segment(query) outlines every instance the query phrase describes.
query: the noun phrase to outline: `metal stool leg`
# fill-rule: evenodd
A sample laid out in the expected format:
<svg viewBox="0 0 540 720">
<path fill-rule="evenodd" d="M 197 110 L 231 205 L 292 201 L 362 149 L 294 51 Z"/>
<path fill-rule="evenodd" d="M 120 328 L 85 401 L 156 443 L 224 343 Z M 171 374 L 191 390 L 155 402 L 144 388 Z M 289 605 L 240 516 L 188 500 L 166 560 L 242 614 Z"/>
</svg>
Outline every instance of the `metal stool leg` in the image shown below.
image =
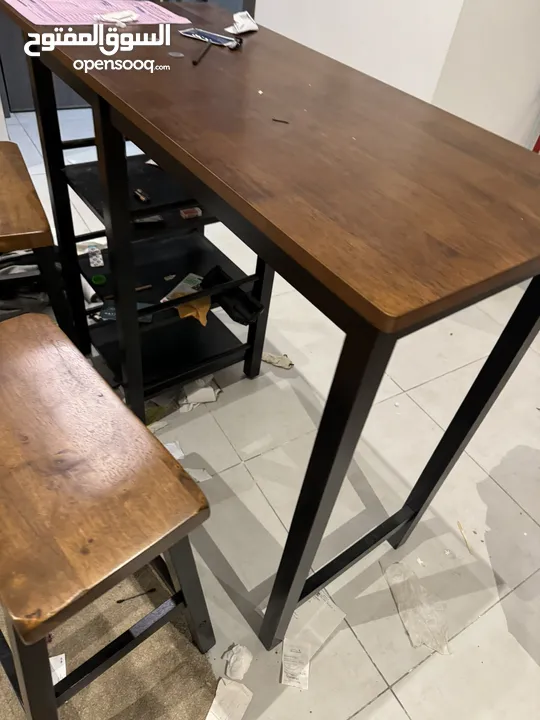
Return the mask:
<svg viewBox="0 0 540 720">
<path fill-rule="evenodd" d="M 189 539 L 187 536 L 170 549 L 165 555 L 176 590 L 182 590 L 187 609 L 187 616 L 189 628 L 194 642 L 202 653 L 209 651 L 215 644 L 215 638 L 212 625 L 207 606 Z"/>
<path fill-rule="evenodd" d="M 12 651 L 23 705 L 27 720 L 58 720 L 57 704 L 50 666 L 46 639 L 32 645 L 24 645 L 17 632 L 8 618 L 6 618 Z"/>
<path fill-rule="evenodd" d="M 36 248 L 33 252 L 45 285 L 49 300 L 59 326 L 66 335 L 75 343 L 76 339 L 71 311 L 63 287 L 61 274 L 57 269 L 55 262 L 55 251 L 53 246 L 48 247 Z"/>
</svg>

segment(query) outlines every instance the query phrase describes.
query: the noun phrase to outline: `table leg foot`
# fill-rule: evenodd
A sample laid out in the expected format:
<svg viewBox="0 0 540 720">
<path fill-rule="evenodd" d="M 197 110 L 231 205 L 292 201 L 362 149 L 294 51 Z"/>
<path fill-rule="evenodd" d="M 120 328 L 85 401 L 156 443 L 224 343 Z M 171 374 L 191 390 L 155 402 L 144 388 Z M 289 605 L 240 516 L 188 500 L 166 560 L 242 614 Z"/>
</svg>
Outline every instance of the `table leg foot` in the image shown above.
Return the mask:
<svg viewBox="0 0 540 720">
<path fill-rule="evenodd" d="M 367 326 L 365 331 L 347 335 L 321 421 L 291 525 L 290 530 L 260 632 L 260 639 L 269 650 L 283 639 L 293 613 L 299 603 L 305 583 L 331 514 L 394 345 L 393 338 Z"/>
</svg>

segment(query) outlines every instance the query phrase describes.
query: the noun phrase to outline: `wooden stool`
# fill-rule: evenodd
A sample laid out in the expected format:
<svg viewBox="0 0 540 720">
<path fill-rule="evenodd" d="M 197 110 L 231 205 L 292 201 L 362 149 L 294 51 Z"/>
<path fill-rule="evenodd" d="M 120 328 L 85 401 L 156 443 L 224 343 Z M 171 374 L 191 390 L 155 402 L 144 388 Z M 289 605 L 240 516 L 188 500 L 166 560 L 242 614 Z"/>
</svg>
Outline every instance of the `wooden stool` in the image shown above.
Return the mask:
<svg viewBox="0 0 540 720">
<path fill-rule="evenodd" d="M 4 640 L 0 652 L 4 667 L 25 709 L 27 718 L 49 720 L 57 719 L 57 708 L 167 622 L 186 604 L 188 622 L 194 641 L 203 653 L 216 642 L 187 534 L 210 516 L 206 498 L 184 469 L 129 410 L 46 315 L 27 314 L 0 323 L 0 597 L 6 616 L 13 656 Z M 47 649 L 47 634 L 122 580 L 151 562 L 173 589 L 172 597 L 53 687 Z"/>
<path fill-rule="evenodd" d="M 55 266 L 55 250 L 49 224 L 19 149 L 15 143 L 7 142 L 0 142 L 0 252 L 12 252 L 16 250 L 32 249 L 59 326 L 71 337 L 73 325 L 70 308 L 62 288 L 61 276 Z"/>
</svg>

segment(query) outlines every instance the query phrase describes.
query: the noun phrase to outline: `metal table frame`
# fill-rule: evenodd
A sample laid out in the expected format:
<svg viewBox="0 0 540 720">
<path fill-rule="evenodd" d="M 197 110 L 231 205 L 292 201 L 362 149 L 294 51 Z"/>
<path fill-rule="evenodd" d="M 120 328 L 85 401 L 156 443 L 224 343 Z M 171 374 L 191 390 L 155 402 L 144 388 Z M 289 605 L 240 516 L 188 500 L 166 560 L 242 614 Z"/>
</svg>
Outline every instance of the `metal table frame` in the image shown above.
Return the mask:
<svg viewBox="0 0 540 720">
<path fill-rule="evenodd" d="M 131 122 L 94 94 L 81 78 L 61 65 L 53 56 L 30 61 L 39 126 L 65 275 L 81 346 L 85 347 L 86 318 L 81 322 L 82 297 L 75 281 L 75 248 L 67 187 L 62 176 L 63 157 L 53 92 L 51 69 L 85 98 L 93 108 L 101 176 L 105 193 L 105 223 L 115 278 L 117 313 L 125 358 L 124 375 L 127 385 L 127 403 L 141 418 L 143 414 L 142 371 L 133 275 L 124 136 L 135 142 L 167 172 L 177 177 L 188 190 L 259 256 L 256 296 L 267 306 L 271 295 L 274 268 L 347 334 L 314 445 L 260 633 L 261 640 L 269 650 L 282 640 L 295 609 L 386 539 L 396 548 L 405 542 L 540 329 L 540 276 L 534 278 L 402 508 L 310 577 L 310 570 L 396 340 L 494 293 L 487 292 L 397 334 L 384 334 L 369 324 L 284 251 Z M 268 313 L 249 329 L 252 348 L 244 364 L 249 378 L 258 374 Z"/>
</svg>

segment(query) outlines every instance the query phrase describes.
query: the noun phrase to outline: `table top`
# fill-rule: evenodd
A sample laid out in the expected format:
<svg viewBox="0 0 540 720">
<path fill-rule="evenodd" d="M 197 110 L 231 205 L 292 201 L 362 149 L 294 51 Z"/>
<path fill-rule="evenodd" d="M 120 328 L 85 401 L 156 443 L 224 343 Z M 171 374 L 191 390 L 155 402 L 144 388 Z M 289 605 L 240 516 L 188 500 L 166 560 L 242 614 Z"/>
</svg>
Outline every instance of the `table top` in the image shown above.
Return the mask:
<svg viewBox="0 0 540 720">
<path fill-rule="evenodd" d="M 215 47 L 196 68 L 189 61 L 201 52 L 201 43 L 182 37 L 173 29 L 171 47 L 134 49 L 127 57 L 171 65 L 171 71 L 156 72 L 94 71 L 78 74 L 96 92 L 191 171 L 355 311 L 386 333 L 404 330 L 540 272 L 540 158 L 529 151 L 262 27 L 258 33 L 246 38 L 240 53 Z M 230 22 L 230 14 L 207 5 L 170 6 L 199 26 L 220 31 Z M 105 58 L 96 48 L 63 47 L 53 53 L 70 70 L 75 59 Z M 182 60 L 167 56 L 172 49 L 187 54 Z M 27 30 L 29 24 L 10 13 Z M 288 124 L 273 122 L 273 118 L 288 120 Z M 0 0 L 0 8 L 10 9 Z"/>
</svg>

